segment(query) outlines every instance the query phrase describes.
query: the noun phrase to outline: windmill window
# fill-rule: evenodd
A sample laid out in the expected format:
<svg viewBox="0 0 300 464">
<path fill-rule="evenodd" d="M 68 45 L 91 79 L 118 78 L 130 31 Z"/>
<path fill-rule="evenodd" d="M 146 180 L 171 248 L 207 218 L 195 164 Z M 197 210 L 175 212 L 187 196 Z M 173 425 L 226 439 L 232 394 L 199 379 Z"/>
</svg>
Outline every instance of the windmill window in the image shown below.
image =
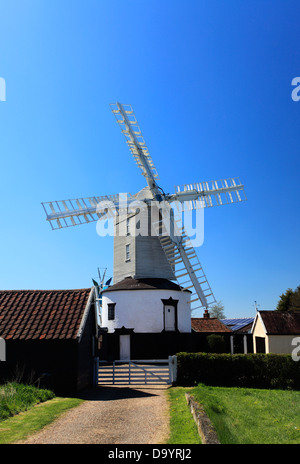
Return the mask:
<svg viewBox="0 0 300 464">
<path fill-rule="evenodd" d="M 130 244 L 127 244 L 126 246 L 125 255 L 125 259 L 126 261 L 130 261 Z"/>
<path fill-rule="evenodd" d="M 129 235 L 130 235 L 130 229 L 129 222 L 129 218 L 127 218 L 126 225 L 126 234 Z"/>
<path fill-rule="evenodd" d="M 109 303 L 111 304 L 108 304 L 108 320 L 114 320 L 115 318 L 115 305 L 117 304 L 113 303 Z"/>
</svg>

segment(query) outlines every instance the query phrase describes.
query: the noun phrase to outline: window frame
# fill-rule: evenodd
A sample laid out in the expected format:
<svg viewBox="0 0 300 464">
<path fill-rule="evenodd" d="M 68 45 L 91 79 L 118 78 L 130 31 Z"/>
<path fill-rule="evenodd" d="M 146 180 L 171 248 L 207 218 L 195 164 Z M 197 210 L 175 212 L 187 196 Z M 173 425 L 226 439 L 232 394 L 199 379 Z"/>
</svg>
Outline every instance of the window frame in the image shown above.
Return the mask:
<svg viewBox="0 0 300 464">
<path fill-rule="evenodd" d="M 130 260 L 130 244 L 126 244 L 125 247 L 125 262 L 131 261 Z"/>
<path fill-rule="evenodd" d="M 108 303 L 107 306 L 107 319 L 108 321 L 112 321 L 115 320 L 115 309 L 116 303 Z M 113 318 L 112 316 L 113 314 Z"/>
</svg>

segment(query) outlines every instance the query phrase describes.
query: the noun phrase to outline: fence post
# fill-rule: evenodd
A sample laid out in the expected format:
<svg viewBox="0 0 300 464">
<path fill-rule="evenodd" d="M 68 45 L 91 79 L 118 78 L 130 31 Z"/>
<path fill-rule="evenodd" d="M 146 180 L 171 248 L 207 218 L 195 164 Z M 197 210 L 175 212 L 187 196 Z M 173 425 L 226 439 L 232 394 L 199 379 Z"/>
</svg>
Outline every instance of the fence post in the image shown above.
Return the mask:
<svg viewBox="0 0 300 464">
<path fill-rule="evenodd" d="M 6 344 L 5 339 L 4 339 L 0 337 L 0 361 L 1 361 L 5 362 L 6 360 Z"/>
<path fill-rule="evenodd" d="M 177 357 L 175 354 L 174 356 L 170 356 L 168 357 L 169 365 L 169 383 L 172 384 L 177 381 Z"/>
</svg>

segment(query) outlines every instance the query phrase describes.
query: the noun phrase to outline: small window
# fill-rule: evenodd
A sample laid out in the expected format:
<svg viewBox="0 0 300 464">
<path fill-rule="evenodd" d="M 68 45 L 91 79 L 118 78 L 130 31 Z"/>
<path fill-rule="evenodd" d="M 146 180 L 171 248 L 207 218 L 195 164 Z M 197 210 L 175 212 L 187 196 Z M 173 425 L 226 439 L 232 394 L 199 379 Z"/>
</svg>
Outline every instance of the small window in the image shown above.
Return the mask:
<svg viewBox="0 0 300 464">
<path fill-rule="evenodd" d="M 127 218 L 126 225 L 126 234 L 129 235 L 130 235 L 130 229 L 129 222 L 129 218 Z"/>
<path fill-rule="evenodd" d="M 125 257 L 126 261 L 129 261 L 130 259 L 130 244 L 127 244 L 126 247 Z"/>
<path fill-rule="evenodd" d="M 108 320 L 114 320 L 115 318 L 115 303 L 112 303 L 108 304 Z"/>
</svg>

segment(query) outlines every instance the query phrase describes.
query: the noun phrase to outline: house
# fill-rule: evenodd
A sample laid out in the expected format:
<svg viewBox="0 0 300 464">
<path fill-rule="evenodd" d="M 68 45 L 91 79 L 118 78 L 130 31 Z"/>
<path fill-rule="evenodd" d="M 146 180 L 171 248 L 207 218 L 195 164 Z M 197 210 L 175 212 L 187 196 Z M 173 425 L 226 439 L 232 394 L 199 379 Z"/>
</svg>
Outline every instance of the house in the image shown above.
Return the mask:
<svg viewBox="0 0 300 464">
<path fill-rule="evenodd" d="M 231 330 L 223 323 L 217 318 L 210 317 L 208 310 L 205 310 L 202 318 L 191 318 L 192 334 L 193 351 L 202 351 L 206 352 L 211 350 L 208 340 L 208 336 L 213 334 L 222 336 L 224 341 L 224 345 L 225 345 L 223 349 L 225 352 L 230 351 L 230 337 L 232 334 Z"/>
<path fill-rule="evenodd" d="M 66 290 L 22 290 L 0 291 L 0 337 L 5 340 L 6 350 L 6 362 L 0 362 L 0 380 L 3 381 L 12 376 L 26 379 L 30 376 L 35 380 L 59 393 L 71 393 L 91 385 L 93 381 L 95 349 L 97 338 L 97 324 L 95 316 L 95 293 L 93 288 Z"/>
<path fill-rule="evenodd" d="M 253 353 L 253 339 L 251 331 L 254 319 L 254 317 L 250 317 L 247 318 L 222 319 L 221 322 L 227 326 L 231 330 L 232 334 L 231 341 L 231 353 Z"/>
<path fill-rule="evenodd" d="M 181 289 L 178 285 L 167 279 L 150 277 L 146 278 L 134 278 L 129 276 L 102 291 L 101 327 L 103 340 L 100 357 L 105 360 L 154 359 L 165 359 L 179 351 L 186 351 L 190 349 L 191 333 L 190 300 L 190 291 Z"/>
<path fill-rule="evenodd" d="M 280 311 L 262 310 L 257 312 L 253 325 L 252 331 L 254 350 L 255 353 L 265 353 L 290 354 L 294 348 L 293 339 L 300 336 L 300 311 Z"/>
</svg>

